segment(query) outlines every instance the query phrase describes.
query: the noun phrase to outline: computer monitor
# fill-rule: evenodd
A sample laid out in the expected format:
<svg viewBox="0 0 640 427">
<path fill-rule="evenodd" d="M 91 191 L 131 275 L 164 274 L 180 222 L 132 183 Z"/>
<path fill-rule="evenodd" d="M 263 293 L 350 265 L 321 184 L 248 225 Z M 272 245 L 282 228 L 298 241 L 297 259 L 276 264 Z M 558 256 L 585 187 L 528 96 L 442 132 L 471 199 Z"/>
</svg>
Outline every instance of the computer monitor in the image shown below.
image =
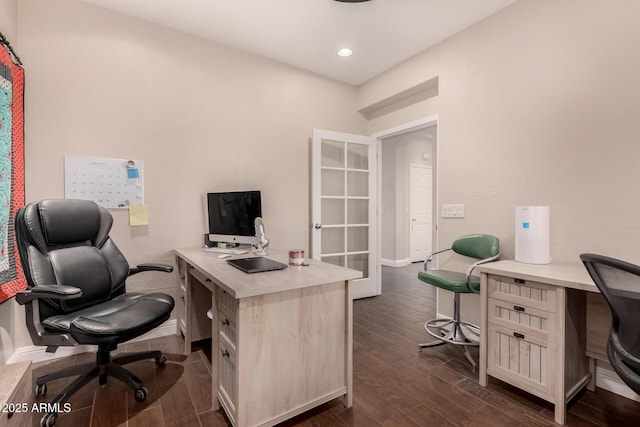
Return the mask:
<svg viewBox="0 0 640 427">
<path fill-rule="evenodd" d="M 236 244 L 245 245 L 251 245 L 259 243 L 256 235 L 254 222 L 256 217 L 262 217 L 260 191 L 235 191 L 231 192 L 206 193 L 206 214 L 208 229 L 208 239 L 211 244 L 224 243 L 232 246 Z"/>
</svg>

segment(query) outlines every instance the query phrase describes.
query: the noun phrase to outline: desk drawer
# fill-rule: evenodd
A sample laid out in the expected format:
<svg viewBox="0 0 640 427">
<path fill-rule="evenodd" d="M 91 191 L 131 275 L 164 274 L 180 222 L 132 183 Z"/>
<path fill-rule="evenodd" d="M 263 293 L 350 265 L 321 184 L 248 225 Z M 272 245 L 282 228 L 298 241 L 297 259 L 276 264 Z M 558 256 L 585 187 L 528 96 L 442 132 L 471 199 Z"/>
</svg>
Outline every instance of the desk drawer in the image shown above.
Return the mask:
<svg viewBox="0 0 640 427">
<path fill-rule="evenodd" d="M 218 287 L 217 290 L 218 303 L 220 310 L 224 311 L 225 314 L 231 318 L 234 322 L 237 321 L 238 301 L 230 294 L 222 288 Z"/>
<path fill-rule="evenodd" d="M 187 273 L 188 266 L 187 262 L 183 259 L 179 257 L 176 257 L 176 262 L 180 284 L 185 285 L 186 275 L 186 271 Z"/>
<path fill-rule="evenodd" d="M 186 286 L 188 266 L 185 260 L 179 257 L 176 257 L 176 264 L 177 266 L 179 279 L 177 285 L 175 303 L 175 311 L 178 327 L 176 331 L 177 335 L 186 335 L 186 321 L 185 317 L 186 309 L 186 296 L 187 298 Z"/>
<path fill-rule="evenodd" d="M 487 373 L 491 375 L 548 401 L 554 401 L 551 395 L 554 367 L 550 365 L 551 361 L 550 355 L 553 354 L 553 345 L 546 340 L 533 335 L 528 335 L 515 329 L 489 323 L 487 329 L 488 350 L 487 359 Z"/>
<path fill-rule="evenodd" d="M 202 273 L 198 270 L 194 268 L 190 268 L 189 270 L 189 274 L 197 280 L 206 288 L 211 292 L 212 290 L 213 292 L 213 285 L 212 280 L 208 278 Z"/>
<path fill-rule="evenodd" d="M 180 332 L 185 335 L 186 329 L 186 293 L 184 288 L 180 285 L 178 285 L 178 289 L 176 293 L 177 297 L 175 303 L 176 316 L 178 327 L 177 333 L 180 334 Z"/>
<path fill-rule="evenodd" d="M 220 352 L 218 357 L 219 363 L 219 384 L 218 393 L 219 399 L 227 414 L 235 425 L 237 396 L 237 382 L 236 377 L 237 367 L 236 354 L 235 350 L 221 334 L 218 339 Z"/>
<path fill-rule="evenodd" d="M 236 321 L 234 317 L 230 316 L 223 310 L 219 310 L 218 313 L 219 330 L 220 334 L 224 336 L 228 340 L 230 344 L 233 348 L 235 350 L 237 344 L 236 337 Z"/>
<path fill-rule="evenodd" d="M 556 291 L 554 287 L 546 284 L 516 278 L 493 275 L 488 275 L 488 297 L 512 303 L 519 306 L 523 306 L 540 310 L 554 312 L 556 311 Z"/>
<path fill-rule="evenodd" d="M 488 322 L 508 328 L 514 329 L 525 335 L 532 335 L 544 340 L 549 340 L 553 332 L 551 328 L 555 325 L 556 317 L 555 313 L 520 305 L 494 298 L 488 298 L 488 310 L 487 317 Z"/>
</svg>

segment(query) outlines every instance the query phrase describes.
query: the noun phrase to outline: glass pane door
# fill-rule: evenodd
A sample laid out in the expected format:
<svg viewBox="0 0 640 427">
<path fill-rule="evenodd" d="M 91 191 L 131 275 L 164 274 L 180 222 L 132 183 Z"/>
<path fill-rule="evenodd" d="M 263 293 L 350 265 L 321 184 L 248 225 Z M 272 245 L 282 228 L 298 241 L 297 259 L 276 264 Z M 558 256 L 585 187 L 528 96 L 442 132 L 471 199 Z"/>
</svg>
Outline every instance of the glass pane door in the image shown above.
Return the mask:
<svg viewBox="0 0 640 427">
<path fill-rule="evenodd" d="M 376 273 L 375 238 L 375 197 L 376 188 L 375 171 L 376 167 L 375 156 L 377 145 L 377 139 L 356 135 L 341 134 L 327 131 L 314 131 L 314 157 L 313 162 L 314 189 L 312 196 L 314 230 L 312 255 L 314 259 L 358 270 L 363 273 L 363 280 L 354 287 L 354 295 L 358 297 L 376 295 L 380 293 L 376 287 L 378 280 Z M 372 288 L 366 291 L 367 286 Z"/>
</svg>

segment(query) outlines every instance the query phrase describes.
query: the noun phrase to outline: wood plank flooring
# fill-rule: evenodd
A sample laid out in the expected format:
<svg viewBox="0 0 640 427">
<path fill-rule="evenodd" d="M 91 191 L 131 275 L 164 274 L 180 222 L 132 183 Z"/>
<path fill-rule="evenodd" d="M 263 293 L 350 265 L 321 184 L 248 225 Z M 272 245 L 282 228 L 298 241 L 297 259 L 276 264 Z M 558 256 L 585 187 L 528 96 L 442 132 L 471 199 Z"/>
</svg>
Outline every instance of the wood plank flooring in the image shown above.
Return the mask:
<svg viewBox="0 0 640 427">
<path fill-rule="evenodd" d="M 449 345 L 417 351 L 417 343 L 429 340 L 422 327 L 426 319 L 435 317 L 435 290 L 415 279 L 421 263 L 401 268 L 383 268 L 383 294 L 378 297 L 354 301 L 354 405 L 347 410 L 337 399 L 283 423 L 282 426 L 364 426 L 368 427 L 385 426 L 553 426 L 553 405 L 492 379 L 487 388 L 479 387 L 477 378 L 460 350 Z M 105 387 L 98 387 L 96 381 L 86 386 L 71 399 L 72 412 L 60 415 L 57 427 L 109 426 L 198 427 L 231 426 L 223 411 L 209 411 L 211 399 L 210 343 L 204 342 L 199 350 L 187 356 L 179 354 L 181 344 L 174 335 L 152 340 L 127 344 L 122 351 L 163 350 L 170 360 L 164 368 L 157 368 L 151 360 L 126 365 L 144 381 L 149 393 L 144 403 L 136 402 L 130 389 L 112 378 Z M 595 392 L 583 391 L 569 406 L 566 426 L 640 426 L 640 404 L 598 388 Z M 34 377 L 61 367 L 92 360 L 95 354 L 84 354 L 34 365 Z M 57 380 L 48 385 L 47 397 L 52 398 L 69 380 Z M 40 416 L 34 416 L 34 426 L 38 425 Z M 477 359 L 477 349 L 472 349 L 472 355 Z"/>
</svg>

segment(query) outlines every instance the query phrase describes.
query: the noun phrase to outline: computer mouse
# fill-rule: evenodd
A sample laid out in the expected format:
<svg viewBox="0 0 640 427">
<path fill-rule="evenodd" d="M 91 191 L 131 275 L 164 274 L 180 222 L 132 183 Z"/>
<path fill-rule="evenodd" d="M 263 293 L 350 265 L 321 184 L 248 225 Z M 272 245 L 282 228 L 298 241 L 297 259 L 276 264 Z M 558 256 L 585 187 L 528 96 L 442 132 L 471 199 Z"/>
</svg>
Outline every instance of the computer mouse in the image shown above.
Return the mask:
<svg viewBox="0 0 640 427">
<path fill-rule="evenodd" d="M 219 260 L 220 259 L 222 259 L 226 258 L 231 257 L 231 254 L 222 254 L 218 255 Z"/>
</svg>

